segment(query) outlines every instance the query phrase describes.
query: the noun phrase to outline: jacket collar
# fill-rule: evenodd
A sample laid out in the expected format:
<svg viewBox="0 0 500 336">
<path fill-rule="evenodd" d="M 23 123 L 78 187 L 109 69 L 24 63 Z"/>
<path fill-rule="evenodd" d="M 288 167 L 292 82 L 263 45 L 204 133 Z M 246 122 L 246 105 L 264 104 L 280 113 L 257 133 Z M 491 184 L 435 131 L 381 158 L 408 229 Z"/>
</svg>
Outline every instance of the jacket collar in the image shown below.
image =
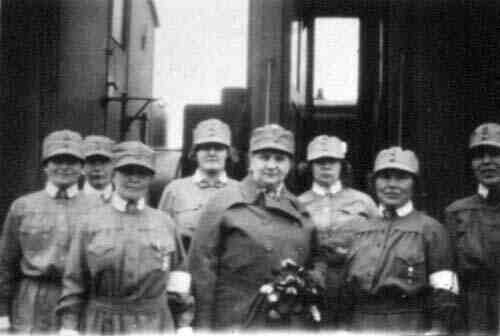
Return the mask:
<svg viewBox="0 0 500 336">
<path fill-rule="evenodd" d="M 279 189 L 278 193 L 280 196 L 277 200 L 266 196 L 265 208 L 275 209 L 284 213 L 294 218 L 302 224 L 302 221 L 304 217 L 301 213 L 299 204 L 295 197 L 290 193 L 286 187 L 283 184 Z M 241 190 L 244 202 L 250 204 L 255 204 L 258 198 L 261 197 L 263 191 L 255 182 L 249 174 L 240 184 L 240 190 Z"/>
<path fill-rule="evenodd" d="M 414 209 L 413 203 L 412 201 L 408 201 L 407 203 L 400 207 L 396 209 L 396 214 L 397 212 L 398 217 L 402 217 L 406 216 L 411 213 Z M 380 216 L 384 216 L 383 215 L 386 208 L 384 205 L 379 205 L 378 212 Z"/>
<path fill-rule="evenodd" d="M 197 169 L 194 174 L 193 176 L 193 180 L 195 184 L 197 184 L 204 180 L 207 180 L 208 178 L 206 174 L 199 169 Z M 219 175 L 217 179 L 222 183 L 227 185 L 228 179 L 227 175 L 225 171 L 222 171 Z"/>
<path fill-rule="evenodd" d="M 83 187 L 83 191 L 85 195 L 96 195 L 100 197 L 105 200 L 109 200 L 113 191 L 113 188 L 111 183 L 107 185 L 104 189 L 100 190 L 96 189 L 86 181 Z"/>
<path fill-rule="evenodd" d="M 119 196 L 115 191 L 112 195 L 111 200 L 111 205 L 117 210 L 121 212 L 126 212 L 127 208 L 127 205 L 128 201 Z M 146 199 L 142 198 L 137 201 L 137 209 L 141 211 L 145 208 L 145 200 Z"/>
<path fill-rule="evenodd" d="M 55 185 L 52 182 L 48 181 L 45 186 L 45 190 L 49 195 L 52 198 L 56 198 L 57 194 L 58 194 L 59 188 Z M 68 197 L 68 198 L 72 198 L 76 196 L 79 192 L 77 183 L 70 186 L 71 187 L 66 188 L 66 193 Z"/>
<path fill-rule="evenodd" d="M 489 193 L 489 189 L 485 186 L 481 184 L 479 184 L 477 189 L 477 193 L 481 198 L 486 199 L 488 198 Z"/>
<path fill-rule="evenodd" d="M 343 187 L 341 182 L 337 181 L 328 188 L 326 188 L 322 186 L 315 182 L 313 183 L 312 187 L 312 191 L 316 194 L 320 196 L 325 196 L 328 194 L 335 194 L 342 190 Z"/>
</svg>

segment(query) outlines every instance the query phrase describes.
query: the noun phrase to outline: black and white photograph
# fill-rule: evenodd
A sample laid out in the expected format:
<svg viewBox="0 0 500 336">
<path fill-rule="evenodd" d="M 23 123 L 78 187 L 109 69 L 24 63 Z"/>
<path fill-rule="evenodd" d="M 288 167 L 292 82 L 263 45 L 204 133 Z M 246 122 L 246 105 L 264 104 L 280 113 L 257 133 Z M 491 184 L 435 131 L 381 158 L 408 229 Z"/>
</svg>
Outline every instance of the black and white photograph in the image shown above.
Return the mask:
<svg viewBox="0 0 500 336">
<path fill-rule="evenodd" d="M 326 335 L 500 336 L 500 61 L 500 0 L 0 0 L 0 334 L 49 334 L 61 336 L 149 334 L 154 335 Z"/>
</svg>

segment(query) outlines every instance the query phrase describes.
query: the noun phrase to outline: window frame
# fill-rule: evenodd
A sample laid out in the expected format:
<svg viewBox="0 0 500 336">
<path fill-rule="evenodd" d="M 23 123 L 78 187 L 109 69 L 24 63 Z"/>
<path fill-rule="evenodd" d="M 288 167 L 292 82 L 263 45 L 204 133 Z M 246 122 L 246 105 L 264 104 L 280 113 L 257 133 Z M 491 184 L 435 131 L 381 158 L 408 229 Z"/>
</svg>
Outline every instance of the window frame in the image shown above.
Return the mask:
<svg viewBox="0 0 500 336">
<path fill-rule="evenodd" d="M 111 17 L 110 28 L 110 37 L 115 43 L 123 48 L 125 47 L 126 37 L 125 31 L 126 21 L 127 5 L 127 0 L 111 0 L 111 14 L 110 19 Z M 116 23 L 115 18 L 120 18 L 120 22 Z M 121 3 L 121 8 L 117 8 L 117 3 Z M 121 12 L 119 17 L 117 12 L 120 10 Z M 120 32 L 117 32 L 119 28 Z"/>
</svg>

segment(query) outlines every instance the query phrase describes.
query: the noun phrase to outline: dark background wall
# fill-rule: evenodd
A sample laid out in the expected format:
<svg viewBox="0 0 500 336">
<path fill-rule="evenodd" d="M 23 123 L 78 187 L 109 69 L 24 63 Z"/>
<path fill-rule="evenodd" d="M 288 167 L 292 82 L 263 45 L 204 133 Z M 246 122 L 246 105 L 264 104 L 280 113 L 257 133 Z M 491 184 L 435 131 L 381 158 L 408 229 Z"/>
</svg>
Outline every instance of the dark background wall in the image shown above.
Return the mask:
<svg viewBox="0 0 500 336">
<path fill-rule="evenodd" d="M 363 180 L 379 150 L 390 145 L 400 144 L 416 151 L 421 160 L 424 190 L 418 197 L 418 206 L 441 218 L 443 208 L 453 200 L 473 192 L 475 184 L 470 172 L 467 148 L 469 133 L 484 121 L 500 121 L 500 66 L 496 60 L 499 53 L 500 35 L 500 3 L 495 1 L 451 0 L 432 0 L 414 1 L 392 0 L 368 1 L 363 0 L 337 1 L 316 0 L 290 1 L 281 0 L 265 1 L 256 0 L 250 3 L 249 38 L 249 97 L 253 127 L 263 122 L 267 76 L 265 64 L 271 59 L 273 66 L 270 101 L 271 121 L 277 121 L 296 131 L 299 154 L 298 160 L 302 160 L 306 145 L 310 138 L 319 132 L 338 135 L 347 139 L 355 153 L 350 153 L 351 164 L 358 168 L 357 185 L 364 187 Z M 362 79 L 361 104 L 355 113 L 343 113 L 341 108 L 333 109 L 330 114 L 322 113 L 310 103 L 312 91 L 305 89 L 305 107 L 295 103 L 289 93 L 290 56 L 290 23 L 294 20 L 307 21 L 318 15 L 345 15 L 360 16 L 370 27 L 361 38 L 361 63 Z M 377 31 L 376 39 L 369 37 L 370 31 Z"/>
<path fill-rule="evenodd" d="M 158 19 L 153 3 L 149 0 L 124 0 L 124 41 L 121 45 L 110 37 L 112 10 L 111 1 L 93 0 L 2 0 L 0 15 L 0 128 L 0 173 L 2 184 L 0 191 L 0 219 L 4 216 L 7 208 L 14 198 L 43 186 L 44 178 L 40 162 L 43 138 L 51 131 L 64 128 L 76 130 L 84 136 L 90 134 L 104 134 L 116 139 L 120 139 L 121 102 L 102 103 L 106 96 L 117 97 L 126 92 L 130 95 L 151 97 L 152 89 L 154 38 L 154 28 L 158 26 Z M 140 126 L 135 121 L 127 138 L 138 139 Z M 131 103 L 126 110 L 132 116 L 138 109 Z"/>
</svg>

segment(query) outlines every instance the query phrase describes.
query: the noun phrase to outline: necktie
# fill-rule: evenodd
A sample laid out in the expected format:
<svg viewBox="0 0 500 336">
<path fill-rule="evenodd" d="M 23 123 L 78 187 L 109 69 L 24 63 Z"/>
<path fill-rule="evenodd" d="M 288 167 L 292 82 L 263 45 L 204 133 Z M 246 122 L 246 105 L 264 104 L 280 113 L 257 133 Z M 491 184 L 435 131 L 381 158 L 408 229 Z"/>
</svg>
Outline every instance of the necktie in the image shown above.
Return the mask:
<svg viewBox="0 0 500 336">
<path fill-rule="evenodd" d="M 489 190 L 486 200 L 488 204 L 493 205 L 500 204 L 500 192 L 495 190 Z"/>
<path fill-rule="evenodd" d="M 394 219 L 398 217 L 396 210 L 397 209 L 391 208 L 385 208 L 382 213 L 383 213 L 383 217 L 386 219 Z"/>
<path fill-rule="evenodd" d="M 69 197 L 68 198 L 67 190 L 64 188 L 60 188 L 57 193 L 56 195 L 56 199 L 68 199 Z"/>
<path fill-rule="evenodd" d="M 137 202 L 135 201 L 129 200 L 127 203 L 126 208 L 126 212 L 129 213 L 134 213 L 138 211 Z"/>
<path fill-rule="evenodd" d="M 218 180 L 210 181 L 206 179 L 203 179 L 198 183 L 199 187 L 203 189 L 208 188 L 220 188 L 224 186 L 226 184 Z"/>
</svg>

